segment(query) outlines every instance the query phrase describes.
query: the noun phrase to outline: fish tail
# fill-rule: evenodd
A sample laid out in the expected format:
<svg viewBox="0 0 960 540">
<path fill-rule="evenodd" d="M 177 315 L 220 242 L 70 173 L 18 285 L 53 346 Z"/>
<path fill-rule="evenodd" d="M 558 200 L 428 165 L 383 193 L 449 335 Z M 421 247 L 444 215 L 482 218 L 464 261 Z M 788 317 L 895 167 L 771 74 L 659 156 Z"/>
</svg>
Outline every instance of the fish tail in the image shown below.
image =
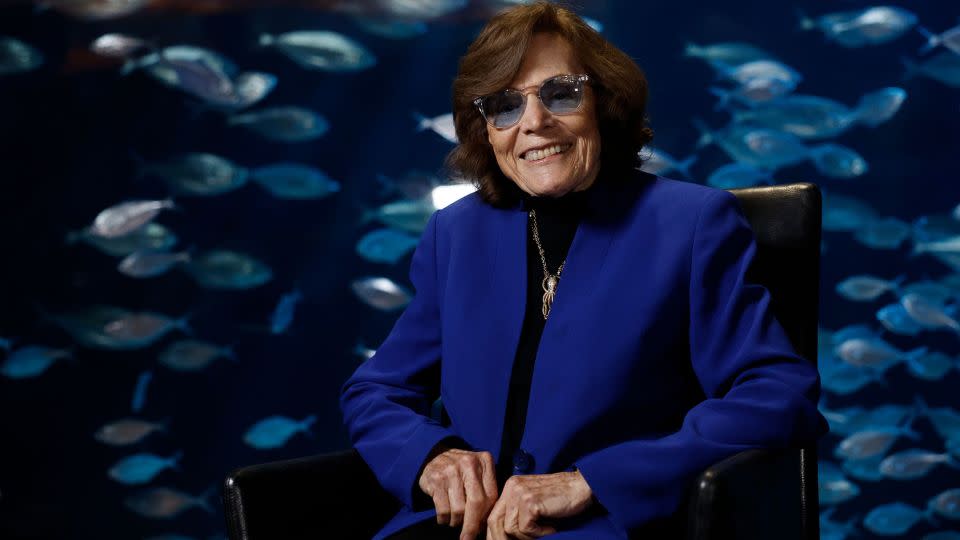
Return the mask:
<svg viewBox="0 0 960 540">
<path fill-rule="evenodd" d="M 275 38 L 270 34 L 266 33 L 262 33 L 258 38 L 258 45 L 262 47 L 267 47 L 275 43 Z"/>
<path fill-rule="evenodd" d="M 183 456 L 183 450 L 178 450 L 168 458 L 168 466 L 172 469 L 179 471 L 180 470 L 179 463 Z"/>
<path fill-rule="evenodd" d="M 718 98 L 718 100 L 714 107 L 715 111 L 723 110 L 727 108 L 730 101 L 731 91 L 717 87 L 709 87 L 708 90 L 711 94 Z"/>
<path fill-rule="evenodd" d="M 189 322 L 189 321 L 193 314 L 187 313 L 175 321 L 175 327 L 182 331 L 184 333 L 188 335 L 193 335 L 194 331 Z"/>
<path fill-rule="evenodd" d="M 303 431 L 309 434 L 311 426 L 315 423 L 317 419 L 316 415 L 311 414 L 306 417 L 300 422 L 300 426 Z"/>
<path fill-rule="evenodd" d="M 214 514 L 215 512 L 210 503 L 210 498 L 217 493 L 218 487 L 215 483 L 209 487 L 194 499 L 195 504 L 209 513 Z"/>
<path fill-rule="evenodd" d="M 713 143 L 713 135 L 709 128 L 703 120 L 698 117 L 693 117 L 692 122 L 694 125 L 700 132 L 700 136 L 695 146 L 696 150 Z"/>
<path fill-rule="evenodd" d="M 912 414 L 917 417 L 921 417 L 929 415 L 929 407 L 922 395 L 918 393 L 914 397 L 914 409 Z"/>
<path fill-rule="evenodd" d="M 692 42 L 685 42 L 683 56 L 688 57 L 699 57 L 703 56 L 704 52 L 702 47 Z"/>
<path fill-rule="evenodd" d="M 692 179 L 690 171 L 690 167 L 696 162 L 698 158 L 696 154 L 691 154 L 690 156 L 681 161 L 675 165 L 675 169 L 683 175 L 686 179 Z"/>
<path fill-rule="evenodd" d="M 8 338 L 0 337 L 0 348 L 8 352 L 12 349 L 14 341 L 12 338 Z"/>
<path fill-rule="evenodd" d="M 927 29 L 921 25 L 917 25 L 916 28 L 928 41 L 918 50 L 918 55 L 923 55 L 939 45 L 940 45 L 941 41 L 940 37 Z"/>
<path fill-rule="evenodd" d="M 418 125 L 417 127 L 417 131 L 424 131 L 431 128 L 431 122 L 429 118 L 418 112 L 414 110 L 413 116 Z"/>
<path fill-rule="evenodd" d="M 806 30 L 810 30 L 816 27 L 815 21 L 811 18 L 800 8 L 797 6 L 794 10 L 798 20 L 798 29 L 806 31 Z"/>
</svg>

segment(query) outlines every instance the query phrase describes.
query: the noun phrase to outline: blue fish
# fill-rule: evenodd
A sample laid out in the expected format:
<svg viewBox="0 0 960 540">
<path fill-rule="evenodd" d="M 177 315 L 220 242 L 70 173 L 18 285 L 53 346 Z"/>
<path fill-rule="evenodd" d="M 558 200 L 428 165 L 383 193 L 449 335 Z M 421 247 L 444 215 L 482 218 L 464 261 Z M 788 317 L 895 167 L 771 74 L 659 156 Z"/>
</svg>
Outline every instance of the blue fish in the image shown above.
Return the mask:
<svg viewBox="0 0 960 540">
<path fill-rule="evenodd" d="M 274 47 L 305 69 L 333 72 L 353 72 L 368 69 L 376 65 L 377 60 L 373 53 L 357 42 L 339 33 L 330 31 L 295 31 L 278 35 L 260 34 L 259 45 L 263 47 Z"/>
<path fill-rule="evenodd" d="M 732 111 L 733 121 L 739 124 L 748 124 L 788 132 L 805 139 L 834 137 L 844 132 L 854 123 L 855 115 L 849 108 L 842 104 L 823 97 L 793 94 L 764 103 L 756 103 L 749 109 Z"/>
<path fill-rule="evenodd" d="M 844 540 L 849 536 L 853 536 L 859 533 L 856 527 L 856 522 L 859 521 L 859 516 L 852 517 L 845 522 L 838 522 L 831 519 L 836 507 L 832 507 L 820 513 L 819 519 L 820 525 L 820 540 Z"/>
<path fill-rule="evenodd" d="M 728 65 L 738 65 L 757 60 L 777 60 L 771 53 L 751 44 L 743 42 L 723 42 L 705 45 L 689 42 L 684 45 L 684 56 L 702 59 L 708 61 L 718 61 Z"/>
<path fill-rule="evenodd" d="M 386 18 L 364 17 L 354 17 L 353 21 L 365 31 L 369 33 L 380 37 L 399 40 L 410 39 L 420 36 L 427 33 L 428 27 L 426 23 L 422 21 L 405 21 Z"/>
<path fill-rule="evenodd" d="M 357 243 L 355 249 L 356 253 L 366 260 L 377 263 L 394 264 L 415 248 L 419 242 L 418 237 L 396 229 L 386 228 L 379 228 L 365 234 Z"/>
<path fill-rule="evenodd" d="M 44 62 L 44 58 L 43 54 L 33 47 L 21 41 L 14 38 L 0 36 L 0 76 L 14 74 L 22 73 L 33 70 L 41 66 Z"/>
<path fill-rule="evenodd" d="M 308 109 L 293 106 L 267 108 L 256 111 L 233 115 L 227 118 L 227 124 L 231 126 L 242 126 L 269 140 L 285 143 L 305 142 L 317 139 L 329 131 L 330 126 L 326 118 Z"/>
<path fill-rule="evenodd" d="M 299 289 L 295 289 L 290 292 L 283 295 L 278 302 L 270 318 L 270 332 L 275 335 L 286 332 L 289 328 L 293 320 L 296 306 L 302 298 L 302 294 Z"/>
<path fill-rule="evenodd" d="M 153 375 L 152 371 L 148 370 L 141 373 L 138 377 L 135 386 L 131 401 L 131 408 L 132 412 L 137 413 L 141 412 L 145 404 L 147 391 Z"/>
<path fill-rule="evenodd" d="M 213 196 L 223 194 L 238 189 L 248 182 L 249 170 L 224 157 L 208 153 L 183 153 L 158 162 L 147 162 L 135 154 L 130 154 L 138 166 L 138 174 L 154 176 L 164 180 L 170 189 L 178 195 L 195 196 Z"/>
<path fill-rule="evenodd" d="M 860 460 L 884 455 L 901 435 L 919 441 L 920 435 L 911 429 L 910 425 L 914 419 L 910 418 L 904 426 L 890 427 L 877 427 L 857 432 L 843 439 L 835 448 L 834 455 L 837 459 L 852 460 Z"/>
<path fill-rule="evenodd" d="M 834 368 L 827 370 L 821 368 L 820 372 L 823 386 L 826 391 L 840 395 L 848 395 L 858 391 L 867 385 L 875 382 L 884 383 L 882 370 L 853 366 L 842 362 Z"/>
<path fill-rule="evenodd" d="M 908 370 L 914 377 L 929 381 L 937 381 L 942 379 L 953 369 L 960 369 L 960 361 L 953 357 L 941 352 L 933 351 L 918 357 L 912 357 L 907 359 L 906 365 Z"/>
<path fill-rule="evenodd" d="M 178 452 L 168 457 L 163 457 L 148 453 L 139 453 L 123 458 L 111 467 L 108 472 L 108 476 L 117 482 L 128 485 L 138 485 L 150 482 L 161 472 L 166 469 L 177 469 L 182 452 Z"/>
<path fill-rule="evenodd" d="M 879 217 L 875 209 L 867 202 L 851 196 L 847 196 L 825 191 L 823 195 L 823 201 L 822 228 L 827 231 L 855 231 L 867 225 Z"/>
<path fill-rule="evenodd" d="M 14 349 L 0 365 L 0 374 L 13 379 L 21 379 L 39 376 L 43 373 L 58 359 L 72 358 L 73 352 L 68 349 L 60 349 L 36 345 L 28 345 Z"/>
<path fill-rule="evenodd" d="M 930 57 L 925 59 L 919 64 L 905 57 L 900 57 L 905 70 L 902 79 L 907 81 L 914 76 L 921 75 L 955 88 L 960 88 L 960 55 L 948 50 L 939 52 Z"/>
<path fill-rule="evenodd" d="M 867 274 L 858 274 L 846 278 L 834 287 L 837 293 L 848 300 L 860 302 L 867 302 L 875 300 L 884 293 L 889 292 L 896 292 L 907 276 L 903 275 L 899 276 L 893 280 L 889 280 Z"/>
<path fill-rule="evenodd" d="M 309 429 L 316 420 L 316 416 L 311 415 L 299 421 L 282 416 L 271 416 L 257 422 L 247 430 L 243 437 L 244 442 L 251 447 L 259 449 L 272 449 L 284 446 L 294 434 L 301 432 L 309 434 Z"/>
<path fill-rule="evenodd" d="M 158 359 L 161 364 L 176 371 L 187 372 L 193 372 L 202 370 L 211 364 L 215 359 L 223 357 L 236 362 L 236 355 L 231 347 L 212 344 L 205 341 L 193 339 L 186 339 L 176 341 L 168 345 L 158 354 Z"/>
<path fill-rule="evenodd" d="M 885 249 L 889 250 L 899 248 L 903 243 L 911 234 L 911 225 L 897 218 L 891 217 L 886 217 L 870 222 L 864 227 L 859 229 L 854 233 L 854 237 L 857 241 L 866 246 L 873 249 Z"/>
<path fill-rule="evenodd" d="M 937 407 L 933 408 L 929 407 L 921 395 L 918 394 L 914 397 L 917 409 L 917 416 L 927 418 L 941 437 L 946 440 L 956 440 L 960 441 L 960 412 L 950 407 Z"/>
<path fill-rule="evenodd" d="M 13 341 L 12 339 L 0 337 L 0 348 L 8 352 L 12 349 L 13 345 Z"/>
<path fill-rule="evenodd" d="M 877 311 L 876 317 L 886 329 L 897 334 L 915 336 L 924 329 L 909 315 L 904 307 L 898 302 L 884 306 Z"/>
<path fill-rule="evenodd" d="M 818 488 L 820 505 L 828 505 L 839 504 L 851 500 L 860 494 L 860 488 L 855 484 L 844 478 L 834 479 L 820 480 Z"/>
<path fill-rule="evenodd" d="M 258 287 L 270 281 L 273 277 L 273 271 L 264 263 L 246 254 L 228 250 L 213 250 L 196 256 L 184 266 L 188 273 L 200 286 L 211 289 L 249 289 Z"/>
<path fill-rule="evenodd" d="M 928 510 L 936 513 L 946 518 L 953 520 L 960 520 L 960 488 L 955 488 L 946 490 L 930 499 L 928 503 Z"/>
<path fill-rule="evenodd" d="M 217 492 L 217 487 L 213 486 L 201 494 L 195 496 L 175 489 L 164 487 L 157 487 L 135 492 L 124 499 L 124 505 L 133 512 L 144 517 L 156 519 L 170 519 L 191 508 L 201 508 L 211 514 L 215 512 L 208 499 Z"/>
<path fill-rule="evenodd" d="M 315 199 L 324 197 L 340 191 L 340 184 L 315 167 L 291 162 L 284 162 L 256 168 L 251 171 L 251 179 L 256 182 L 275 197 L 287 199 Z"/>
<path fill-rule="evenodd" d="M 697 148 L 710 144 L 716 144 L 735 161 L 749 164 L 758 168 L 772 170 L 801 163 L 809 157 L 810 151 L 796 135 L 781 131 L 735 124 L 731 124 L 719 130 L 710 130 L 700 119 L 695 119 L 694 123 L 702 133 L 697 144 Z"/>
<path fill-rule="evenodd" d="M 948 453 L 937 453 L 915 448 L 898 452 L 887 457 L 880 463 L 879 468 L 884 477 L 900 480 L 914 480 L 924 477 L 935 467 L 940 464 L 945 464 L 955 468 L 960 468 L 960 463 Z"/>
<path fill-rule="evenodd" d="M 773 184 L 773 176 L 769 171 L 755 167 L 745 163 L 734 162 L 722 166 L 714 170 L 707 179 L 706 183 L 711 186 L 720 189 L 732 189 L 756 186 L 762 184 Z"/>
<path fill-rule="evenodd" d="M 852 459 L 844 461 L 842 467 L 843 471 L 848 475 L 856 479 L 864 481 L 875 482 L 883 479 L 883 475 L 880 469 L 880 464 L 884 456 L 874 456 L 869 458 L 859 459 Z"/>
<path fill-rule="evenodd" d="M 809 149 L 809 156 L 815 167 L 820 173 L 832 178 L 853 178 L 865 174 L 869 168 L 866 160 L 852 149 L 833 143 L 825 143 Z"/>
<path fill-rule="evenodd" d="M 876 534 L 886 536 L 902 535 L 920 521 L 925 519 L 932 522 L 932 512 L 925 512 L 905 503 L 898 501 L 876 507 L 868 513 L 864 519 L 864 525 L 867 529 Z"/>
<path fill-rule="evenodd" d="M 897 87 L 889 87 L 865 94 L 861 97 L 853 112 L 853 116 L 858 123 L 871 127 L 875 127 L 889 120 L 899 110 L 908 95 L 904 89 Z"/>
<path fill-rule="evenodd" d="M 664 151 L 654 147 L 646 146 L 637 154 L 642 162 L 640 170 L 656 175 L 664 175 L 672 171 L 675 171 L 685 178 L 691 179 L 690 168 L 697 160 L 697 156 L 693 154 L 681 160 L 676 158 Z"/>
</svg>

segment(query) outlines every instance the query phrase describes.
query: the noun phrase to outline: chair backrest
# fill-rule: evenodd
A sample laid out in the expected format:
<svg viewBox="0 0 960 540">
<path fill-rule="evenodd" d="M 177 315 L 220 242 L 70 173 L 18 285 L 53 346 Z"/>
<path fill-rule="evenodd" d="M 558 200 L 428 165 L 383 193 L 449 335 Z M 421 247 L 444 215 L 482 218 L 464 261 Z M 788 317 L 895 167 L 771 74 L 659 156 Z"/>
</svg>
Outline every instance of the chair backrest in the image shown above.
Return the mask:
<svg viewBox="0 0 960 540">
<path fill-rule="evenodd" d="M 792 184 L 730 190 L 737 198 L 755 234 L 758 248 L 750 278 L 765 286 L 771 293 L 773 313 L 784 328 L 797 352 L 817 365 L 817 336 L 819 297 L 822 199 L 819 187 L 810 183 Z M 793 464 L 799 472 L 799 502 L 801 506 L 802 522 L 801 538 L 805 540 L 817 540 L 819 536 L 817 465 L 816 446 L 800 450 L 798 463 Z"/>
</svg>

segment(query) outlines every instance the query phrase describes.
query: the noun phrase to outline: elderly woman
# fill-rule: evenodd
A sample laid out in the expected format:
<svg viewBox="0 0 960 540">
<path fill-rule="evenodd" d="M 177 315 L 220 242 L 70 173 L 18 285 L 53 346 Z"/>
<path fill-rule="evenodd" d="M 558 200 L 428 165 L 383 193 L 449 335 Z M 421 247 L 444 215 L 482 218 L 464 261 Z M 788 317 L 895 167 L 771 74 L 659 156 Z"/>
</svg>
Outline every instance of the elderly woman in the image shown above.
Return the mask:
<svg viewBox="0 0 960 540">
<path fill-rule="evenodd" d="M 417 294 L 378 351 L 344 385 L 341 403 L 352 441 L 382 485 L 404 505 L 375 538 L 529 539 L 549 535 L 562 539 L 671 538 L 672 517 L 690 481 L 708 465 L 747 448 L 805 446 L 826 431 L 817 409 L 818 377 L 811 363 L 797 355 L 771 312 L 768 291 L 747 279 L 756 241 L 731 193 L 637 172 L 636 154 L 653 136 L 645 121 L 646 80 L 634 62 L 570 12 L 543 2 L 511 9 L 492 18 L 463 57 L 452 91 L 458 144 L 447 160 L 453 171 L 476 182 L 479 191 L 433 214 L 413 257 L 410 275 Z M 445 414 L 432 419 L 431 404 L 440 396 Z"/>
</svg>

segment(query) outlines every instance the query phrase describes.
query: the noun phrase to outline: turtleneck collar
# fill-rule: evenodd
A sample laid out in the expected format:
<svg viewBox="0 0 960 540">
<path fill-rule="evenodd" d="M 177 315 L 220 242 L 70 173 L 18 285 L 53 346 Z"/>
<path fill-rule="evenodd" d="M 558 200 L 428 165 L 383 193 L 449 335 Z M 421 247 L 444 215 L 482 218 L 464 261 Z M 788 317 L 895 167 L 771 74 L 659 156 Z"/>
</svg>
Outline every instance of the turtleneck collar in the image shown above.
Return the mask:
<svg viewBox="0 0 960 540">
<path fill-rule="evenodd" d="M 586 206 L 592 192 L 595 188 L 595 185 L 585 190 L 579 191 L 572 191 L 558 197 L 542 196 L 534 196 L 524 193 L 522 197 L 522 206 L 524 210 L 534 209 L 540 214 L 552 214 L 556 215 L 565 214 L 578 214 L 582 212 Z"/>
</svg>

